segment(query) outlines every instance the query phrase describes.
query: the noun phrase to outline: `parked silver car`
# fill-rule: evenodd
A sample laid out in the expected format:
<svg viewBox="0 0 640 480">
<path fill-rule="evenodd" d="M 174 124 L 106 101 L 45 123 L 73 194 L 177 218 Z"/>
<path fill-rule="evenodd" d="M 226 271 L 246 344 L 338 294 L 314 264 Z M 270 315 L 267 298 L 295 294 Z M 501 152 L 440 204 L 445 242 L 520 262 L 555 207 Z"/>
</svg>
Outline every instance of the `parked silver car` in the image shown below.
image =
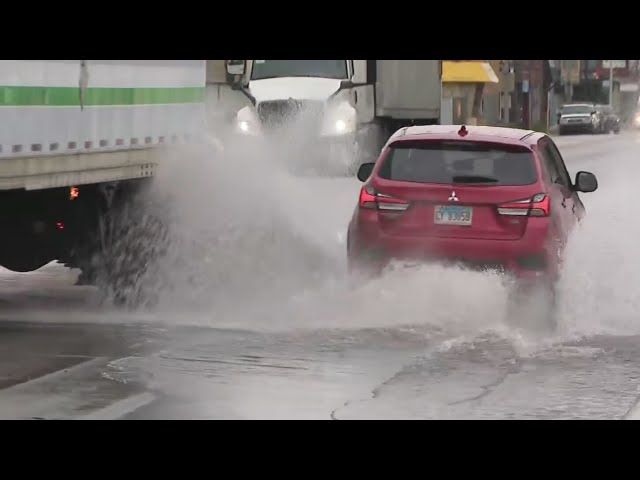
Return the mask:
<svg viewBox="0 0 640 480">
<path fill-rule="evenodd" d="M 569 104 L 563 106 L 558 113 L 559 129 L 559 134 L 562 135 L 573 132 L 575 133 L 584 132 L 595 134 L 602 131 L 603 121 L 603 117 L 602 112 L 597 109 L 595 104 L 587 103 Z"/>
</svg>

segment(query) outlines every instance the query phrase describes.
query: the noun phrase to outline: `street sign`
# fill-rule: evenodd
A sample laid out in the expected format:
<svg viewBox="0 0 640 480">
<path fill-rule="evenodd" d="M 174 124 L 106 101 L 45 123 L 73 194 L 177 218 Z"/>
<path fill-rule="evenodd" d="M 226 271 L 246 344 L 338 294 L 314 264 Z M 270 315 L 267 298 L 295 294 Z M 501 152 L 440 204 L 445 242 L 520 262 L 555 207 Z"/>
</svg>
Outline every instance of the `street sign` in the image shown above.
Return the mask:
<svg viewBox="0 0 640 480">
<path fill-rule="evenodd" d="M 635 83 L 625 83 L 620 86 L 620 91 L 623 92 L 635 92 L 639 91 L 639 85 Z"/>
<path fill-rule="evenodd" d="M 580 82 L 580 76 L 581 64 L 580 60 L 560 60 L 561 70 L 561 78 L 563 83 L 576 84 Z"/>
<path fill-rule="evenodd" d="M 611 68 L 618 69 L 623 69 L 627 67 L 627 60 L 603 60 L 602 63 L 602 67 L 607 69 Z"/>
</svg>

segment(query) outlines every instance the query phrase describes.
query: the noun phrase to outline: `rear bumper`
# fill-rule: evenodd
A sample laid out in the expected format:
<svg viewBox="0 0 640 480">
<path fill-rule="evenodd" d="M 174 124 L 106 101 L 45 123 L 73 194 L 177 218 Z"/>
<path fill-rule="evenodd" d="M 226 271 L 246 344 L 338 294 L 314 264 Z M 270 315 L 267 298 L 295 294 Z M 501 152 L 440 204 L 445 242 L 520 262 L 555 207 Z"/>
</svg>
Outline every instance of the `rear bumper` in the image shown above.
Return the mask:
<svg viewBox="0 0 640 480">
<path fill-rule="evenodd" d="M 378 232 L 357 232 L 350 229 L 348 248 L 349 267 L 356 267 L 363 262 L 374 265 L 381 270 L 393 261 L 421 262 L 454 265 L 473 270 L 488 270 L 513 275 L 519 278 L 555 277 L 557 273 L 557 256 L 552 255 L 545 241 L 546 235 L 546 225 L 535 225 L 536 221 L 531 223 L 524 236 L 516 240 L 491 240 L 477 239 L 402 237 L 385 235 Z"/>
<path fill-rule="evenodd" d="M 596 126 L 591 123 L 582 123 L 578 124 L 560 124 L 558 129 L 562 132 L 591 132 L 595 130 Z"/>
</svg>

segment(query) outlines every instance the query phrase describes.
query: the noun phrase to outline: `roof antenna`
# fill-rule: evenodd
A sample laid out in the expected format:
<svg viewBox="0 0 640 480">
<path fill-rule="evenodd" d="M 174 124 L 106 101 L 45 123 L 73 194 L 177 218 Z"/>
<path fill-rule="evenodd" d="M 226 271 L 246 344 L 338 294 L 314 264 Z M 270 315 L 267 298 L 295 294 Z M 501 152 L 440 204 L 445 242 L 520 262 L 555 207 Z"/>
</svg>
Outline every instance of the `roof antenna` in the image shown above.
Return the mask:
<svg viewBox="0 0 640 480">
<path fill-rule="evenodd" d="M 462 137 L 466 136 L 468 134 L 468 130 L 467 130 L 465 125 L 462 125 L 459 131 L 458 130 L 458 134 Z"/>
</svg>

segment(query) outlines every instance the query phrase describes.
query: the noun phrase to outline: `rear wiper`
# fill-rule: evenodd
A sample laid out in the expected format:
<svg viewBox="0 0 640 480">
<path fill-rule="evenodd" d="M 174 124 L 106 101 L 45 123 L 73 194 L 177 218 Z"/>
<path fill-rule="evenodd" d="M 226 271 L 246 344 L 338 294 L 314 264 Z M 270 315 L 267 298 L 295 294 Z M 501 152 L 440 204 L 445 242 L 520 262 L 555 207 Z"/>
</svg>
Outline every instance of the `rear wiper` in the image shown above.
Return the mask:
<svg viewBox="0 0 640 480">
<path fill-rule="evenodd" d="M 475 175 L 461 175 L 452 177 L 453 183 L 495 183 L 499 181 L 498 179 L 492 177 Z"/>
</svg>

